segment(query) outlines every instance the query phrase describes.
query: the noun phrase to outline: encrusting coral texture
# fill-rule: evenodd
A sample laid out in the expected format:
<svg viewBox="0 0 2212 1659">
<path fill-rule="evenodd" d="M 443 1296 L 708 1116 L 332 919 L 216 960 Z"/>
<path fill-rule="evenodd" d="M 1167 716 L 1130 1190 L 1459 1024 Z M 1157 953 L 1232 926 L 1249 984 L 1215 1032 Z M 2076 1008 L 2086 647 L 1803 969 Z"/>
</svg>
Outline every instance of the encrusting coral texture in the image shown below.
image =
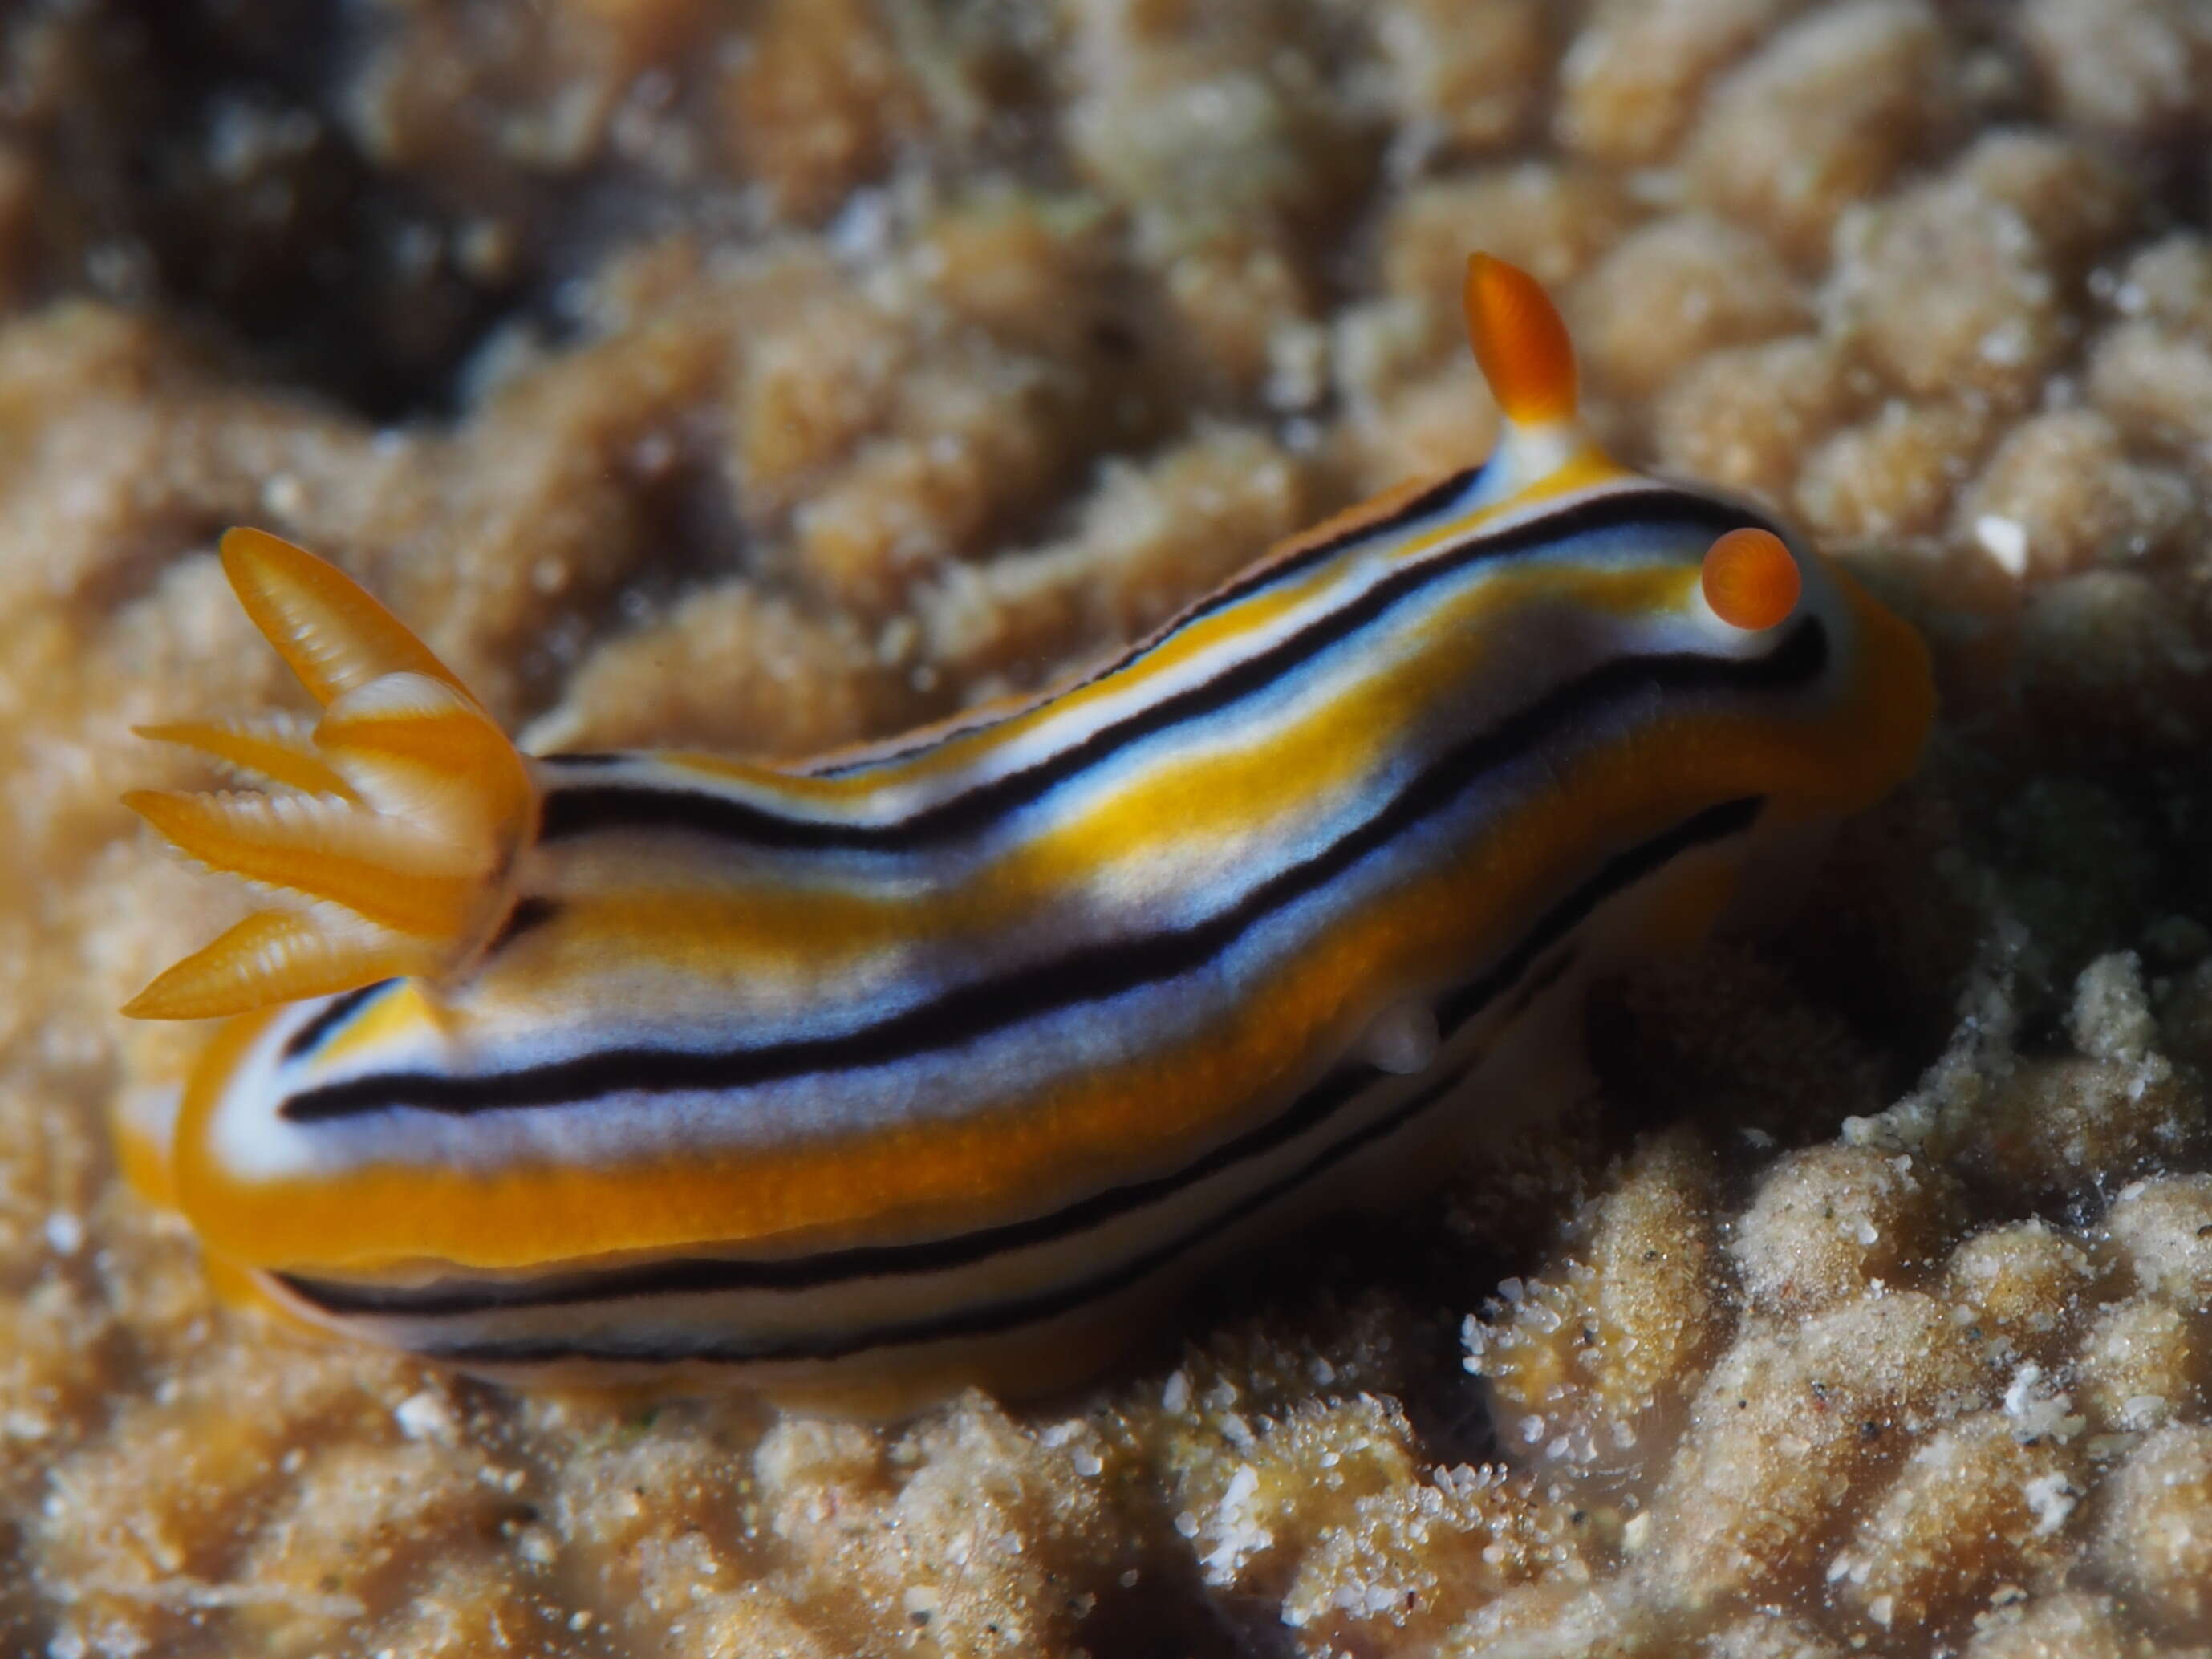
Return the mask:
<svg viewBox="0 0 2212 1659">
<path fill-rule="evenodd" d="M 2191 0 L 1060 0 L 1054 6 L 872 0 L 550 0 L 532 8 L 362 3 L 309 32 L 279 5 L 27 0 L 0 24 L 0 1650 L 52 1655 L 1277 1655 L 2144 1656 L 2212 1652 L 2212 17 Z M 378 592 L 532 745 L 685 744 L 784 756 L 882 732 L 1081 666 L 1337 505 L 1482 453 L 1495 423 L 1455 337 L 1461 262 L 1477 246 L 1526 266 L 1562 297 L 1602 433 L 1625 459 L 1734 488 L 1786 511 L 1930 638 L 1945 714 L 1920 777 L 1842 834 L 1784 921 L 1607 988 L 1591 1008 L 1593 1084 L 1548 1135 L 1386 1221 L 1322 1230 L 1220 1285 L 1095 1389 L 1036 1409 L 970 1395 L 891 1428 L 779 1417 L 743 1397 L 637 1403 L 507 1393 L 217 1310 L 189 1237 L 118 1182 L 105 1114 L 177 1074 L 196 1033 L 119 1022 L 115 1006 L 244 902 L 158 854 L 116 803 L 125 787 L 204 781 L 129 728 L 278 704 L 287 693 L 222 583 L 213 538 L 249 521 L 326 551 Z"/>
</svg>

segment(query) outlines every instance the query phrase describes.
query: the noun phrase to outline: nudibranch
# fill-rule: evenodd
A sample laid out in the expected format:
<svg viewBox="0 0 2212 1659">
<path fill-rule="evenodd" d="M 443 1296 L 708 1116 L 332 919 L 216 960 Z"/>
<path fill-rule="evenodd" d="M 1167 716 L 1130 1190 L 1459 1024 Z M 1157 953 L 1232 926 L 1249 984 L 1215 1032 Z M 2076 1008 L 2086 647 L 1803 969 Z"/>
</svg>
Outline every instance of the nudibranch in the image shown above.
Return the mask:
<svg viewBox="0 0 2212 1659">
<path fill-rule="evenodd" d="M 1559 1106 L 1531 1078 L 1593 975 L 1698 938 L 1759 852 L 1875 801 L 1913 768 L 1933 711 L 1929 659 L 1915 632 L 1783 527 L 1743 503 L 1629 472 L 1584 434 L 1566 330 L 1532 278 L 1477 254 L 1464 293 L 1474 353 L 1503 414 L 1503 435 L 1482 465 L 1388 494 L 1288 542 L 1105 665 L 1065 686 L 862 750 L 787 767 L 684 752 L 526 755 L 409 630 L 331 565 L 262 532 L 233 530 L 221 552 L 239 599 L 322 708 L 319 720 L 180 724 L 150 732 L 267 781 L 266 793 L 137 794 L 131 804 L 180 850 L 276 900 L 148 987 L 127 1013 L 222 1021 L 167 1123 L 135 1122 L 125 1156 L 190 1218 L 210 1261 L 304 1320 L 501 1379 L 736 1381 L 793 1395 L 892 1409 L 968 1380 L 1029 1393 L 1072 1382 L 1126 1344 L 1166 1287 L 1295 1216 L 1384 1193 Z"/>
</svg>

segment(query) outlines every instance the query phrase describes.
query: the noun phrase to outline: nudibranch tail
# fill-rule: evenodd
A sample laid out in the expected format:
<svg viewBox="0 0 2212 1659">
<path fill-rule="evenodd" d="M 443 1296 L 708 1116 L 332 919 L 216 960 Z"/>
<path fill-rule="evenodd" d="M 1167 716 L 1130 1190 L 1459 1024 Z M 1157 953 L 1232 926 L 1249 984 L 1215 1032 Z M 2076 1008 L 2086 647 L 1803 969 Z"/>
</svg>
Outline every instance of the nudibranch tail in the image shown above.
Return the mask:
<svg viewBox="0 0 2212 1659">
<path fill-rule="evenodd" d="M 178 848 L 208 866 L 243 878 L 277 896 L 283 908 L 258 912 L 155 979 L 124 1012 L 146 1018 L 207 1018 L 351 988 L 400 973 L 438 976 L 467 961 L 506 909 L 511 864 L 536 817 L 536 791 L 525 762 L 499 726 L 427 647 L 371 597 L 322 559 L 262 532 L 237 529 L 222 540 L 223 567 L 246 611 L 325 710 L 312 729 L 289 720 L 189 723 L 149 728 L 144 735 L 191 747 L 276 788 L 276 793 L 137 792 L 125 800 Z"/>
</svg>

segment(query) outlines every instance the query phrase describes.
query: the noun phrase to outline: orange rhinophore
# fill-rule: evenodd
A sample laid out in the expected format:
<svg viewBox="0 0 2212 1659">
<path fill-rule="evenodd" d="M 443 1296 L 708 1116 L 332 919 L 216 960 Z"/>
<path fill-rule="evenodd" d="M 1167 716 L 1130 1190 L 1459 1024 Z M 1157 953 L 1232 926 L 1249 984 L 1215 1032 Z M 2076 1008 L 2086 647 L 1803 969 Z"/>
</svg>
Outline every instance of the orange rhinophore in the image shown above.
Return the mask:
<svg viewBox="0 0 2212 1659">
<path fill-rule="evenodd" d="M 1745 527 L 1729 532 L 1717 539 L 1707 551 L 1701 568 L 1701 589 L 1714 613 L 1735 628 L 1759 631 L 1778 626 L 1793 613 L 1802 589 L 1796 561 L 1779 536 L 1763 527 Z"/>
<path fill-rule="evenodd" d="M 1525 271 L 1480 252 L 1469 257 L 1463 290 L 1464 308 L 1471 342 L 1480 367 L 1504 415 L 1516 425 L 1536 426 L 1573 420 L 1577 412 L 1578 386 L 1572 347 L 1563 321 L 1540 286 Z"/>
</svg>

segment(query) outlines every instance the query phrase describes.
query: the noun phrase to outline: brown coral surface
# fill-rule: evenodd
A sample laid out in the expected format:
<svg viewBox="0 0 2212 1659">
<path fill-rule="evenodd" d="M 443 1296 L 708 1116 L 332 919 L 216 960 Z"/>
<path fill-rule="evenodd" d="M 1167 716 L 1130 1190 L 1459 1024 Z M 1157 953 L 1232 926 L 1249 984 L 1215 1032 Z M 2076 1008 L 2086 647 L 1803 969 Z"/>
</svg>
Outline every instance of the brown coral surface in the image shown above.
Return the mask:
<svg viewBox="0 0 2212 1659">
<path fill-rule="evenodd" d="M 261 0 L 26 0 L 0 11 L 0 1651 L 55 1656 L 1570 1654 L 2131 1656 L 2212 1651 L 2212 17 L 2197 0 L 558 0 L 299 7 Z M 186 1234 L 118 1183 L 104 1115 L 175 1073 L 194 1033 L 122 1024 L 114 1006 L 240 902 L 156 854 L 115 800 L 182 767 L 130 737 L 132 723 L 241 712 L 289 696 L 223 586 L 210 548 L 223 526 L 257 522 L 329 552 L 377 590 L 538 746 L 678 743 L 783 754 L 884 732 L 1080 665 L 1337 504 L 1480 453 L 1493 420 L 1456 338 L 1453 289 L 1470 246 L 1523 263 L 1560 294 L 1581 340 L 1596 422 L 1622 454 L 1777 503 L 1929 634 L 1947 710 L 1921 778 L 1844 835 L 1787 928 L 1639 974 L 1592 1008 L 1596 1090 L 1545 1140 L 1389 1223 L 1323 1231 L 1231 1283 L 1096 1389 L 1038 1411 L 969 1396 L 896 1429 L 786 1419 L 737 1397 L 635 1407 L 503 1392 L 217 1310 Z"/>
</svg>

